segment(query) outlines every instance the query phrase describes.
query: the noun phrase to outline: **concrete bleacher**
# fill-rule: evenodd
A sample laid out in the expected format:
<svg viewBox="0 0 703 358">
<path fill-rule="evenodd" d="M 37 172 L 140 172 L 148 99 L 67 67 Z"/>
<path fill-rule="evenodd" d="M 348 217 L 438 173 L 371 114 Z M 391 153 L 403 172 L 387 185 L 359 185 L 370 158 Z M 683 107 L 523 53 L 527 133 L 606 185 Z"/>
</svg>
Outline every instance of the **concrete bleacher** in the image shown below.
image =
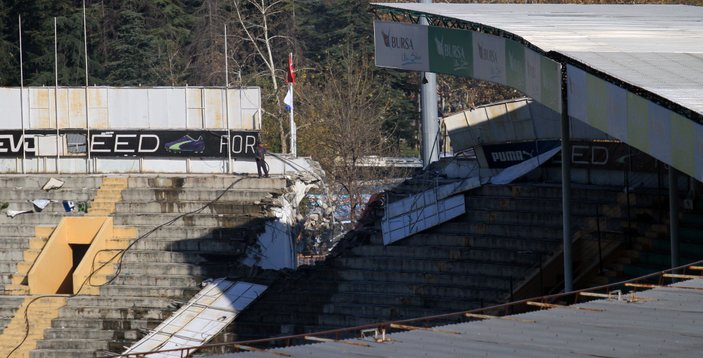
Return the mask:
<svg viewBox="0 0 703 358">
<path fill-rule="evenodd" d="M 244 277 L 252 271 L 239 263 L 262 229 L 264 222 L 271 219 L 267 208 L 280 205 L 277 198 L 286 191 L 286 178 L 256 178 L 229 176 L 194 176 L 178 177 L 130 176 L 127 189 L 120 192 L 108 188 L 108 196 L 118 195 L 116 204 L 93 203 L 96 212 L 101 205 L 114 205 L 113 219 L 116 229 L 135 234 L 112 239 L 133 242 L 136 238 L 149 234 L 137 242 L 123 255 L 117 276 L 95 276 L 90 282 L 97 285 L 110 282 L 94 291 L 95 295 L 68 296 L 66 302 L 29 355 L 33 357 L 77 357 L 121 351 L 169 316 L 170 312 L 199 291 L 203 280 L 223 276 Z M 10 284 L 18 266 L 23 264 L 31 240 L 36 237 L 35 226 L 55 227 L 64 216 L 87 214 L 64 212 L 60 200 L 90 201 L 95 198 L 103 178 L 99 176 L 53 176 L 66 182 L 62 188 L 45 192 L 40 189 L 50 176 L 8 176 L 2 182 L 2 202 L 7 202 L 12 210 L 30 209 L 33 205 L 26 200 L 41 199 L 58 200 L 39 213 L 23 214 L 11 219 L 3 214 L 0 218 L 0 247 L 6 248 L 0 256 L 0 272 L 3 284 Z M 0 324 L 4 327 L 23 302 L 23 297 L 7 291 L 0 309 Z M 116 253 L 105 252 L 98 255 L 96 265 L 105 262 Z M 179 219 L 153 232 L 157 226 Z M 230 190 L 221 195 L 232 182 Z"/>
<path fill-rule="evenodd" d="M 337 328 L 459 311 L 506 302 L 511 298 L 511 289 L 516 290 L 539 271 L 539 261 L 560 253 L 562 243 L 561 216 L 561 188 L 555 184 L 488 185 L 465 193 L 466 214 L 385 247 L 378 226 L 359 230 L 346 238 L 333 256 L 317 266 L 307 268 L 308 273 L 298 279 L 290 278 L 284 285 L 288 289 L 278 289 L 275 283 L 263 298 L 242 314 L 231 328 L 229 334 L 240 339 L 248 339 Z M 619 192 L 614 188 L 576 186 L 573 193 L 574 200 L 579 203 L 574 211 L 574 225 L 577 230 L 591 231 L 597 206 L 608 205 L 617 206 Z M 422 184 L 410 183 L 406 190 L 427 190 Z M 555 286 L 559 273 L 553 272 L 550 282 Z M 308 301 L 314 299 L 316 307 Z"/>
</svg>

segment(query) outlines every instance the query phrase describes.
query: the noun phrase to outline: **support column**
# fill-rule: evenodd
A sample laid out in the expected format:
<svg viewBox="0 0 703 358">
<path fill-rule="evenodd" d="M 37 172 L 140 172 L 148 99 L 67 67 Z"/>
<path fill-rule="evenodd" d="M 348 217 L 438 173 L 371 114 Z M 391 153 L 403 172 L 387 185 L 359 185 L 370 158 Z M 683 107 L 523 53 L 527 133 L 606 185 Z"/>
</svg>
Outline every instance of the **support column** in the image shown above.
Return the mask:
<svg viewBox="0 0 703 358">
<path fill-rule="evenodd" d="M 421 96 L 420 102 L 422 118 L 421 130 L 422 136 L 422 152 L 423 168 L 426 168 L 431 163 L 439 160 L 439 127 L 438 122 L 436 73 L 428 72 L 419 72 L 421 84 L 420 86 Z M 424 17 L 420 17 L 420 25 L 428 25 L 428 20 Z M 432 3 L 432 0 L 419 0 L 420 3 Z"/>
<path fill-rule="evenodd" d="M 568 110 L 567 73 L 566 66 L 562 63 L 561 76 L 561 88 L 562 104 L 561 127 L 561 152 L 562 158 L 561 162 L 562 184 L 562 201 L 563 223 L 563 253 L 564 275 L 564 292 L 568 292 L 573 290 L 572 253 L 571 220 L 571 154 L 570 131 L 570 124 Z"/>
<path fill-rule="evenodd" d="M 678 222 L 679 210 L 679 206 L 677 188 L 677 174 L 676 169 L 669 165 L 668 177 L 669 191 L 670 225 L 670 238 L 671 260 L 671 268 L 676 267 L 680 265 L 679 254 L 679 227 Z"/>
</svg>

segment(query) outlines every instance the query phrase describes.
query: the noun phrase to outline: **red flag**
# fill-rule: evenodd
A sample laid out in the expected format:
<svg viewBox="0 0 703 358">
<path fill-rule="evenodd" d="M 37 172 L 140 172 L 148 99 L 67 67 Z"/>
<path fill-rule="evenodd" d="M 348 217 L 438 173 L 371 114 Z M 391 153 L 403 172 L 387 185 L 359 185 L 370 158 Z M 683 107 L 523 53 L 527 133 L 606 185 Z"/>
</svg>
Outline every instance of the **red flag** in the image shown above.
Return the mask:
<svg viewBox="0 0 703 358">
<path fill-rule="evenodd" d="M 292 53 L 289 53 L 288 66 L 287 79 L 287 83 L 294 84 L 295 84 L 295 77 L 293 63 L 292 57 Z"/>
</svg>

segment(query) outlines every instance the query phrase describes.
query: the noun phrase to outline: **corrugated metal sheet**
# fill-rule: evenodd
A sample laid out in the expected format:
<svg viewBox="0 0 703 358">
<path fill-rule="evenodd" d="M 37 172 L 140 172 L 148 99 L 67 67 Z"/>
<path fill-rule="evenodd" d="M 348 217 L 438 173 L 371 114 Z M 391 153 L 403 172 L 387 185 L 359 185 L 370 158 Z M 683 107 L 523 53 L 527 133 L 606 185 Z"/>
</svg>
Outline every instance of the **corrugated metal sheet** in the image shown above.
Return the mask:
<svg viewBox="0 0 703 358">
<path fill-rule="evenodd" d="M 387 245 L 407 237 L 413 234 L 445 222 L 465 213 L 464 194 L 454 195 L 481 186 L 481 181 L 477 176 L 459 181 L 439 186 L 391 203 L 386 206 L 384 216 L 381 223 L 384 244 Z"/>
<path fill-rule="evenodd" d="M 696 279 L 673 285 L 695 287 L 699 290 L 664 287 L 637 293 L 638 301 L 597 300 L 573 306 L 594 308 L 599 311 L 579 310 L 571 308 L 556 308 L 512 316 L 522 321 L 497 319 L 444 326 L 439 328 L 459 334 L 425 331 L 415 331 L 399 333 L 390 335 L 391 341 L 385 343 L 363 340 L 370 347 L 362 347 L 339 343 L 325 343 L 293 347 L 265 352 L 252 352 L 223 355 L 217 357 L 275 357 L 274 352 L 296 357 L 470 357 L 478 356 L 505 357 L 700 357 L 703 350 L 703 279 Z"/>
<path fill-rule="evenodd" d="M 423 4 L 411 3 L 403 4 L 381 3 L 376 5 L 408 11 L 431 14 L 496 28 L 524 39 L 536 47 L 546 52 L 555 51 L 626 82 L 642 88 L 703 115 L 703 20 L 703 7 L 675 5 L 612 5 L 544 4 Z"/>
<path fill-rule="evenodd" d="M 233 282 L 220 278 L 207 285 L 185 305 L 147 335 L 123 353 L 130 353 L 147 352 L 157 350 L 164 350 L 198 346 L 206 343 L 235 319 L 237 315 L 266 290 L 267 286 L 243 282 Z M 167 352 L 150 355 L 148 357 L 182 357 L 180 352 Z"/>
<path fill-rule="evenodd" d="M 195 87 L 88 87 L 90 129 L 183 129 L 187 128 L 204 129 L 226 129 L 228 120 L 230 129 L 241 130 L 259 130 L 261 126 L 260 95 L 260 88 L 248 88 L 234 89 Z M 76 87 L 59 87 L 57 92 L 53 87 L 25 87 L 22 100 L 20 100 L 20 88 L 0 88 L 0 106 L 3 110 L 3 119 L 0 123 L 0 129 L 23 129 L 23 123 L 25 129 L 71 128 L 86 128 L 85 97 L 85 89 Z M 20 110 L 20 101 L 23 103 L 23 116 Z M 229 95 L 229 103 L 225 100 Z"/>
</svg>

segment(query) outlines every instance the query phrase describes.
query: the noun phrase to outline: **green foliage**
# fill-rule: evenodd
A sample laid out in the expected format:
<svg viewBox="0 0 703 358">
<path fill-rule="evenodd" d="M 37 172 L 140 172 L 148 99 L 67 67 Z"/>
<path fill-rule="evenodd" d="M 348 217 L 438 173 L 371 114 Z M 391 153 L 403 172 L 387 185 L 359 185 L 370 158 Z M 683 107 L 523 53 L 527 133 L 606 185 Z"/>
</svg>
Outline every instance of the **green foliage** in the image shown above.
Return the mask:
<svg viewBox="0 0 703 358">
<path fill-rule="evenodd" d="M 261 86 L 264 124 L 262 136 L 271 150 L 282 150 L 288 140 L 288 112 L 282 110 L 282 101 L 287 89 L 284 83 L 288 52 L 294 52 L 299 84 L 295 87 L 299 100 L 310 91 L 322 91 L 329 80 L 328 76 L 353 53 L 360 63 L 373 63 L 372 21 L 368 0 L 301 0 L 263 1 L 270 6 L 264 20 L 259 7 L 261 0 L 86 0 L 88 69 L 91 85 L 125 86 L 194 85 L 221 86 L 225 84 L 223 25 L 228 25 L 229 85 Z M 80 86 L 85 84 L 85 74 L 82 0 L 0 0 L 0 86 L 19 86 L 19 66 L 18 15 L 22 15 L 25 85 L 53 85 L 57 74 L 59 86 Z M 416 145 L 416 93 L 414 74 L 369 67 L 374 88 L 379 88 L 376 100 L 383 109 L 381 130 L 386 142 L 383 150 L 412 150 Z M 270 37 L 273 72 L 266 51 L 258 52 L 264 44 L 264 21 Z M 54 54 L 54 17 L 57 17 L 57 60 Z M 244 25 L 254 34 L 254 42 L 247 38 Z M 241 11 L 245 24 L 238 21 L 236 8 Z M 309 144 L 299 142 L 299 147 L 305 148 Z M 54 71 L 55 59 L 58 65 L 56 75 Z"/>
</svg>

